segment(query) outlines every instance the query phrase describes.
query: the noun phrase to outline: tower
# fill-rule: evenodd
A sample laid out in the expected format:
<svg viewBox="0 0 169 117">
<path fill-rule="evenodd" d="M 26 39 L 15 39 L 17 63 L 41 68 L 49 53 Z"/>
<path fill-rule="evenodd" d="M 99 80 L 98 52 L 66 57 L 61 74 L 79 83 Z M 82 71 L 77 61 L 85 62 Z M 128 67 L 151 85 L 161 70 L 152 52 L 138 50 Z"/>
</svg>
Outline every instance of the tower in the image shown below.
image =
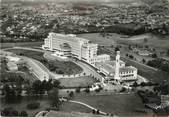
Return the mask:
<svg viewBox="0 0 169 117">
<path fill-rule="evenodd" d="M 120 51 L 117 51 L 116 59 L 115 66 L 115 72 L 114 79 L 120 80 L 119 74 L 120 60 Z"/>
</svg>

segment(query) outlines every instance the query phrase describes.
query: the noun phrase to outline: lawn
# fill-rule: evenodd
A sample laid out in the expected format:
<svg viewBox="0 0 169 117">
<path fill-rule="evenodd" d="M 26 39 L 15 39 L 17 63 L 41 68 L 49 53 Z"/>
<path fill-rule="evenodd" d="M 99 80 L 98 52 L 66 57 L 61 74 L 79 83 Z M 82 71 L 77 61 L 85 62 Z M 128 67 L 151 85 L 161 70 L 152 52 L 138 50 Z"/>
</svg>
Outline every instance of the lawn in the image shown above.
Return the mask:
<svg viewBox="0 0 169 117">
<path fill-rule="evenodd" d="M 8 48 L 12 48 L 17 46 L 24 47 L 39 47 L 45 42 L 19 42 L 15 43 L 0 43 L 0 47 L 1 49 Z"/>
<path fill-rule="evenodd" d="M 18 55 L 21 55 L 29 57 L 35 59 L 39 61 L 41 61 L 45 59 L 45 60 L 47 61 L 42 63 L 53 72 L 57 73 L 58 74 L 64 74 L 68 75 L 81 73 L 84 70 L 81 67 L 74 63 L 70 61 L 66 61 L 52 60 L 47 60 L 43 57 L 44 52 L 43 54 L 43 52 L 39 52 L 30 50 L 14 49 L 8 49 L 8 51 L 12 52 Z"/>
<path fill-rule="evenodd" d="M 73 98 L 75 99 L 72 100 L 80 101 L 90 105 L 102 111 L 109 113 L 111 113 L 122 116 L 132 116 L 145 115 L 145 113 L 140 113 L 135 110 L 140 109 L 144 109 L 144 105 L 142 103 L 141 99 L 135 94 L 115 94 L 113 95 L 89 95 L 83 96 L 85 95 L 79 95 Z M 83 107 L 77 107 L 77 104 L 65 103 L 62 108 L 67 111 L 76 111 L 87 112 L 91 112 L 91 111 Z"/>
<path fill-rule="evenodd" d="M 98 33 L 90 33 L 92 34 L 88 33 L 90 34 L 81 34 L 77 35 L 78 37 L 85 38 L 89 40 L 94 43 L 96 43 L 100 45 L 110 45 L 115 44 L 115 42 L 113 38 L 114 37 L 111 37 L 107 36 L 109 37 L 104 37 Z"/>
<path fill-rule="evenodd" d="M 43 54 L 43 52 L 33 51 L 29 50 L 17 49 L 8 49 L 7 51 L 15 53 L 17 55 L 21 55 L 29 57 L 40 61 L 43 57 L 44 52 Z"/>
<path fill-rule="evenodd" d="M 169 36 L 162 36 L 164 37 L 160 36 L 157 36 L 149 34 L 145 34 L 147 35 L 141 35 L 137 37 L 131 38 L 131 40 L 126 40 L 128 39 L 124 40 L 118 40 L 118 43 L 125 44 L 136 44 L 145 46 L 146 45 L 156 48 L 161 49 L 169 49 Z M 144 41 L 144 36 L 145 38 L 146 36 L 147 42 Z"/>
<path fill-rule="evenodd" d="M 40 107 L 38 109 L 32 110 L 27 109 L 27 107 L 26 107 L 28 103 L 30 103 L 33 99 L 29 101 L 25 99 L 24 98 L 21 102 L 17 103 L 7 104 L 9 103 L 4 103 L 4 100 L 1 99 L 1 103 L 0 110 L 4 108 L 11 107 L 20 112 L 21 111 L 23 110 L 27 111 L 27 112 L 29 116 L 30 117 L 35 117 L 35 114 L 41 111 L 47 110 L 45 109 L 50 107 L 49 101 L 45 99 L 41 100 L 43 99 L 37 100 L 36 101 L 40 102 Z"/>
<path fill-rule="evenodd" d="M 95 81 L 96 80 L 92 78 L 87 76 L 83 76 L 85 77 L 71 78 L 63 78 L 58 80 L 61 82 L 61 86 L 68 87 L 72 87 L 70 88 L 75 87 L 87 87 L 92 85 Z"/>
</svg>

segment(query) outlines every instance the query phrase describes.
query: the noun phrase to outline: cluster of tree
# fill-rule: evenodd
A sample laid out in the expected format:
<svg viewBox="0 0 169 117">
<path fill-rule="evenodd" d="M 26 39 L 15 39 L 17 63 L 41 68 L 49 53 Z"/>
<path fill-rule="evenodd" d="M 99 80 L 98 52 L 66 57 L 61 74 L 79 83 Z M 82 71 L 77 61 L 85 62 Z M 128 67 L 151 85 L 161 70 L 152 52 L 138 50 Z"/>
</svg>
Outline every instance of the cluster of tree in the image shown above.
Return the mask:
<svg viewBox="0 0 169 117">
<path fill-rule="evenodd" d="M 58 88 L 62 88 L 60 86 L 60 82 L 57 80 L 53 80 L 55 81 L 50 80 L 46 81 L 47 80 L 39 81 L 41 80 L 36 80 L 36 82 L 35 80 L 31 86 L 27 86 L 25 89 L 27 94 L 29 97 L 34 96 L 40 96 L 44 94 L 45 94 L 46 90 L 47 92 L 51 90 L 53 90 L 51 89 L 55 87 Z"/>
<path fill-rule="evenodd" d="M 8 82 L 12 83 L 16 83 L 21 84 L 19 83 L 27 82 L 26 79 L 24 79 L 23 75 L 19 73 L 7 73 L 3 72 L 5 73 L 1 73 L 1 80 L 0 81 L 5 84 L 6 83 L 10 83 Z"/>
<path fill-rule="evenodd" d="M 126 58 L 127 57 L 133 60 L 134 58 L 134 56 L 130 54 L 126 54 Z"/>
<path fill-rule="evenodd" d="M 153 91 L 138 91 L 137 93 L 141 98 L 143 103 L 147 104 L 148 103 L 154 103 L 159 105 L 161 103 L 161 99 L 157 94 L 152 92 Z"/>
<path fill-rule="evenodd" d="M 100 110 L 99 109 L 95 110 L 97 109 L 93 109 L 92 112 L 94 114 L 100 114 Z"/>
<path fill-rule="evenodd" d="M 136 82 L 134 82 L 131 86 L 135 87 L 140 86 L 144 87 L 145 86 L 157 86 L 158 84 L 159 83 L 147 82 L 142 82 L 139 84 Z"/>
<path fill-rule="evenodd" d="M 169 62 L 161 58 L 156 58 L 158 59 L 151 60 L 147 62 L 147 66 L 148 65 L 152 67 L 160 69 L 160 70 L 165 71 L 169 73 Z"/>
<path fill-rule="evenodd" d="M 161 93 L 163 95 L 168 95 L 169 93 L 169 82 L 163 82 L 158 86 L 154 87 L 154 91 L 157 92 Z"/>
<path fill-rule="evenodd" d="M 19 112 L 13 108 L 11 107 L 7 107 L 9 108 L 4 108 L 1 112 L 1 116 L 13 116 L 24 117 L 28 117 L 28 113 L 27 112 L 23 110 L 24 111 Z"/>
<path fill-rule="evenodd" d="M 34 102 L 32 102 L 28 104 L 27 103 L 27 108 L 30 109 L 36 109 L 40 107 L 40 103 L 38 102 L 32 101 Z"/>
<path fill-rule="evenodd" d="M 55 87 L 57 88 L 61 88 L 60 86 L 60 82 L 57 80 L 52 81 L 52 80 L 47 81 L 45 80 L 43 81 L 38 80 L 34 81 L 31 85 L 29 84 L 27 84 L 24 86 L 24 90 L 21 84 L 15 84 L 17 85 L 11 84 L 5 84 L 3 87 L 2 91 L 5 97 L 5 101 L 8 103 L 15 103 L 19 101 L 21 101 L 22 97 L 23 90 L 27 92 L 26 93 L 28 97 L 28 98 L 33 96 L 38 97 L 43 95 L 47 90 L 47 92 L 51 90 L 51 89 Z"/>
<path fill-rule="evenodd" d="M 111 26 L 107 27 L 103 30 L 105 30 L 105 32 L 114 33 L 122 34 L 131 35 L 136 35 L 145 33 L 145 26 L 140 24 L 135 24 L 131 23 L 129 24 L 118 24 Z"/>
<path fill-rule="evenodd" d="M 22 99 L 21 92 L 22 94 L 22 89 L 21 85 L 12 85 L 6 84 L 3 86 L 2 93 L 3 93 L 5 97 L 5 101 L 8 103 L 14 103 L 20 101 Z"/>
</svg>

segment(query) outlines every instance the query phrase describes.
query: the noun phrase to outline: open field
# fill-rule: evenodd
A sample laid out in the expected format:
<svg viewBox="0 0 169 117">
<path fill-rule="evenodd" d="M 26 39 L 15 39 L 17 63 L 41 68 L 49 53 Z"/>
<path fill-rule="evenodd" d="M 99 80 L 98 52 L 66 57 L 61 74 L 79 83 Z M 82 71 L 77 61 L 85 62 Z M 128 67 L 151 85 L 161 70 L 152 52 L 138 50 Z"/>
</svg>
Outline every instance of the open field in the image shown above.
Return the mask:
<svg viewBox="0 0 169 117">
<path fill-rule="evenodd" d="M 116 94 L 112 95 L 98 95 L 90 96 L 92 95 L 84 96 L 85 95 L 81 96 L 79 95 L 74 98 L 73 100 L 80 101 L 90 105 L 94 107 L 99 109 L 100 110 L 108 113 L 112 113 L 118 115 L 125 116 L 123 115 L 128 116 L 145 115 L 145 113 L 142 113 L 136 112 L 136 109 L 144 109 L 144 105 L 142 104 L 141 100 L 137 95 L 133 94 Z M 77 107 L 77 105 L 69 103 L 65 103 L 62 108 L 68 112 L 74 110 L 84 112 L 91 112 L 91 111 L 83 107 Z"/>
<path fill-rule="evenodd" d="M 78 37 L 86 38 L 95 43 L 97 43 L 101 45 L 110 45 L 118 43 L 119 44 L 135 44 L 146 45 L 159 48 L 168 49 L 169 49 L 169 36 L 162 37 L 153 35 L 151 34 L 142 34 L 142 35 L 127 37 L 129 36 L 112 33 L 109 33 L 104 37 L 98 33 L 90 33 L 92 34 L 88 33 L 90 34 L 79 34 Z M 145 37 L 147 40 L 146 44 L 145 42 Z"/>
<path fill-rule="evenodd" d="M 81 67 L 74 63 L 70 61 L 66 61 L 52 60 L 47 60 L 47 61 L 43 63 L 43 64 L 53 72 L 56 72 L 58 74 L 64 74 L 68 75 L 81 73 L 84 70 Z M 45 59 L 43 56 L 44 53 L 43 52 L 39 52 L 30 50 L 16 49 L 8 49 L 8 51 L 15 53 L 15 54 L 24 56 L 35 59 L 39 61 L 41 61 Z"/>
<path fill-rule="evenodd" d="M 27 104 L 29 104 L 32 100 L 29 101 L 25 99 L 24 99 L 19 103 L 11 103 L 13 104 L 4 103 L 4 100 L 1 100 L 1 103 L 0 110 L 4 108 L 11 107 L 20 112 L 20 111 L 24 110 L 27 111 L 28 115 L 28 117 L 35 117 L 35 114 L 39 112 L 39 111 L 43 111 L 50 107 L 49 101 L 45 99 L 44 100 L 40 99 L 42 100 L 36 100 L 36 101 L 40 102 L 40 107 L 38 109 L 32 110 L 27 109 Z"/>
<path fill-rule="evenodd" d="M 95 79 L 87 76 L 83 76 L 85 77 L 73 78 L 63 78 L 58 80 L 61 82 L 61 86 L 68 87 L 87 87 L 92 85 L 95 81 Z"/>
<path fill-rule="evenodd" d="M 43 57 L 43 52 L 40 52 L 28 50 L 16 49 L 8 49 L 7 51 L 11 52 L 17 55 L 21 55 L 31 58 L 35 59 L 40 61 Z"/>
<path fill-rule="evenodd" d="M 164 49 L 169 49 L 169 36 L 163 36 L 165 37 L 152 35 L 151 34 L 147 34 L 147 36 L 145 37 L 147 40 L 147 42 L 145 42 L 144 37 L 142 38 L 143 37 L 137 38 L 139 37 L 131 38 L 128 40 L 118 40 L 118 43 L 125 44 L 136 44 L 145 46 L 146 45 L 157 48 L 161 49 L 159 48 Z"/>
<path fill-rule="evenodd" d="M 25 47 L 41 47 L 41 45 L 45 42 L 17 42 L 15 43 L 0 43 L 0 48 L 2 49 L 7 48 L 18 47 L 16 46 Z"/>
</svg>

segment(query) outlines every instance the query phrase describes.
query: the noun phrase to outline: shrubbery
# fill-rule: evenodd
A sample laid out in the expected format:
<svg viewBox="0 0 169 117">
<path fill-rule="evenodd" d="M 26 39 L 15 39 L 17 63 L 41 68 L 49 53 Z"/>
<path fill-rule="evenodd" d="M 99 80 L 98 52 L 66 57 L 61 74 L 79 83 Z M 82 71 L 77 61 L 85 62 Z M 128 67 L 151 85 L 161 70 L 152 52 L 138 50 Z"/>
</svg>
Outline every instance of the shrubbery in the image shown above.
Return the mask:
<svg viewBox="0 0 169 117">
<path fill-rule="evenodd" d="M 40 103 L 38 102 L 32 102 L 28 104 L 27 107 L 29 109 L 36 109 L 40 107 Z"/>
</svg>

